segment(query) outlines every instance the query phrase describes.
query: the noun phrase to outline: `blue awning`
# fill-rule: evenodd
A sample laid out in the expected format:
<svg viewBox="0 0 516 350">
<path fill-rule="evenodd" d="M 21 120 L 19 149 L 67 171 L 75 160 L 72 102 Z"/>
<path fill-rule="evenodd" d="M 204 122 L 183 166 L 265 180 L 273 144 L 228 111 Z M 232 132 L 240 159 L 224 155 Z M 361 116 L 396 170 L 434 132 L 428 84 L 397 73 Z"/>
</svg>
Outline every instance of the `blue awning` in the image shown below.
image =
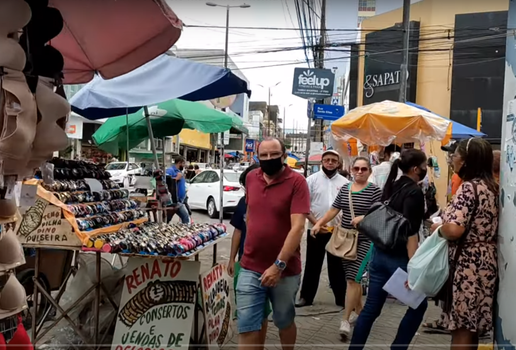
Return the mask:
<svg viewBox="0 0 516 350">
<path fill-rule="evenodd" d="M 451 121 L 452 125 L 452 139 L 463 139 L 473 137 L 483 137 L 487 136 L 487 135 L 474 129 L 464 125 L 455 121 Z M 435 113 L 420 105 L 410 102 L 405 103 L 409 105 L 423 110 L 431 113 L 436 114 Z M 448 119 L 443 117 L 441 118 Z"/>
<path fill-rule="evenodd" d="M 98 76 L 76 93 L 70 100 L 72 110 L 78 114 L 91 120 L 106 118 L 134 113 L 143 107 L 157 104 L 174 99 L 181 99 L 191 101 L 204 101 L 222 97 L 244 93 L 250 96 L 250 91 L 247 86 L 247 82 L 238 77 L 229 70 L 215 66 L 173 57 L 162 55 L 142 66 L 124 75 L 109 80 L 105 80 Z"/>
</svg>

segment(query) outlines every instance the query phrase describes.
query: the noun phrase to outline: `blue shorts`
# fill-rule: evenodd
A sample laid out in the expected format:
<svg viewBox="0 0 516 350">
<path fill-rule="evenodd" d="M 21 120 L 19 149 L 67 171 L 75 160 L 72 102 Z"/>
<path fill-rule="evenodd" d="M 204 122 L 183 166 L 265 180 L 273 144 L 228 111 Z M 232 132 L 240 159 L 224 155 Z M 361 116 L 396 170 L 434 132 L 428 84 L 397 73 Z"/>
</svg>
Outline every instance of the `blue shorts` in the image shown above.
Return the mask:
<svg viewBox="0 0 516 350">
<path fill-rule="evenodd" d="M 236 291 L 237 307 L 237 325 L 239 334 L 251 332 L 260 331 L 264 318 L 264 311 L 267 301 L 270 300 L 273 312 L 273 320 L 276 327 L 281 330 L 291 326 L 295 318 L 295 300 L 300 284 L 300 275 L 285 277 L 281 278 L 277 286 L 272 288 L 262 286 L 260 280 L 261 274 L 242 268 L 239 274 Z"/>
</svg>

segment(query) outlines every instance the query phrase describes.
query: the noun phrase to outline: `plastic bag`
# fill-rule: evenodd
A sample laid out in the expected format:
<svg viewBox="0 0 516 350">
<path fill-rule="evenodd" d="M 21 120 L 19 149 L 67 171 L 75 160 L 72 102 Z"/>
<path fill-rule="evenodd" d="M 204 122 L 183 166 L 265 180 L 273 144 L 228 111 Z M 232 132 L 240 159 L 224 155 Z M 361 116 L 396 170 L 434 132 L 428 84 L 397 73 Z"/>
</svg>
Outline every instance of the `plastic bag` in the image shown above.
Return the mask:
<svg viewBox="0 0 516 350">
<path fill-rule="evenodd" d="M 410 288 L 415 291 L 421 292 L 430 297 L 437 295 L 448 279 L 449 269 L 448 244 L 447 240 L 439 236 L 437 228 L 433 234 L 424 241 L 410 260 L 408 264 L 408 283 Z"/>
</svg>

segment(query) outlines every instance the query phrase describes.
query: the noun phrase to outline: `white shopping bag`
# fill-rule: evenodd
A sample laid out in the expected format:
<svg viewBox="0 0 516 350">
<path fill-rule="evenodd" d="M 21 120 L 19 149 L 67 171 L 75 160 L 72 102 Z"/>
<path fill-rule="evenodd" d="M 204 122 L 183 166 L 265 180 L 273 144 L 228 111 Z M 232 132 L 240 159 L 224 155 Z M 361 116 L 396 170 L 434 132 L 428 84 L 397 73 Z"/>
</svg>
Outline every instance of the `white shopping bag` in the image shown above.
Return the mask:
<svg viewBox="0 0 516 350">
<path fill-rule="evenodd" d="M 438 228 L 420 246 L 408 264 L 408 283 L 410 288 L 415 291 L 421 292 L 430 297 L 437 295 L 447 281 L 449 272 L 448 241 L 438 235 Z"/>
</svg>

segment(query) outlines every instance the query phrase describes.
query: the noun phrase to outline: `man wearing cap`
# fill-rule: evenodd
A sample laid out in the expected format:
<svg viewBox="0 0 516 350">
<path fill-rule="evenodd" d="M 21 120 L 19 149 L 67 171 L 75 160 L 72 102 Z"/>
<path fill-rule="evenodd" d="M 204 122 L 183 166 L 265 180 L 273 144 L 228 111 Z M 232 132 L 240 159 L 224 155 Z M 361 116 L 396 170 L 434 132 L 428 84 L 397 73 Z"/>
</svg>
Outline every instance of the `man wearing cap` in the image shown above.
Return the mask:
<svg viewBox="0 0 516 350">
<path fill-rule="evenodd" d="M 329 227 L 325 227 L 317 236 L 311 236 L 309 228 L 307 236 L 307 241 L 306 262 L 301 291 L 300 298 L 296 304 L 297 307 L 312 305 L 317 292 L 322 267 L 325 255 L 327 256 L 328 272 L 330 284 L 334 294 L 335 302 L 338 306 L 342 306 L 345 299 L 346 287 L 345 277 L 342 268 L 342 260 L 326 252 L 325 248 L 331 237 L 331 233 L 334 226 L 340 224 L 341 214 L 333 221 L 329 223 Z M 330 209 L 342 186 L 346 185 L 350 182 L 339 173 L 341 166 L 340 155 L 334 150 L 326 150 L 322 156 L 322 166 L 321 171 L 315 173 L 308 177 L 307 181 L 310 194 L 310 214 L 308 218 L 310 228 Z"/>
</svg>

